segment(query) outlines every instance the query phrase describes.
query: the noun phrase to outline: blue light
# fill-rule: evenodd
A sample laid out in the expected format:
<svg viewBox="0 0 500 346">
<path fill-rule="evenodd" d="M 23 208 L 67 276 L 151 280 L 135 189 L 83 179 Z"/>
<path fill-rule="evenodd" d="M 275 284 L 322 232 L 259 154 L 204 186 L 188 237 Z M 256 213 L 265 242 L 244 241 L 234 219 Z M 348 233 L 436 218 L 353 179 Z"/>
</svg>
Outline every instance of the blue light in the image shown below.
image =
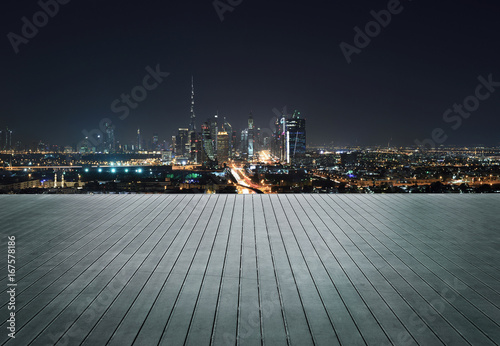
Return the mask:
<svg viewBox="0 0 500 346">
<path fill-rule="evenodd" d="M 89 171 L 89 169 L 87 168 L 85 168 L 85 172 L 88 173 Z"/>
<path fill-rule="evenodd" d="M 129 171 L 129 169 L 125 169 L 125 173 L 128 173 Z"/>
<path fill-rule="evenodd" d="M 112 168 L 111 171 L 112 173 L 116 173 L 116 169 L 114 168 Z"/>
<path fill-rule="evenodd" d="M 99 167 L 98 172 L 101 173 L 102 171 L 101 167 L 100 169 Z"/>
<path fill-rule="evenodd" d="M 137 173 L 141 173 L 144 171 L 141 169 L 137 169 L 136 171 Z"/>
</svg>

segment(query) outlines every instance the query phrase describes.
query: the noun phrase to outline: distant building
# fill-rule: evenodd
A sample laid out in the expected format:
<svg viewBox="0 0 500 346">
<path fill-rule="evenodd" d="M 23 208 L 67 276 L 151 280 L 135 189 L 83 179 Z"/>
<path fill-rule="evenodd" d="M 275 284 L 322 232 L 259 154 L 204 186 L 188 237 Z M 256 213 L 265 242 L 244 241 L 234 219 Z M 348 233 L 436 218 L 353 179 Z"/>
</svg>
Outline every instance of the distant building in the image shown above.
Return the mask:
<svg viewBox="0 0 500 346">
<path fill-rule="evenodd" d="M 202 161 L 201 163 L 206 166 L 208 166 L 210 162 L 215 161 L 215 158 L 216 154 L 215 149 L 211 135 L 211 130 L 209 125 L 206 121 L 202 126 L 202 146 L 203 150 L 202 155 Z"/>
<path fill-rule="evenodd" d="M 227 163 L 229 158 L 229 136 L 227 132 L 218 132 L 217 142 L 218 140 L 217 149 L 217 160 L 219 165 L 222 166 L 223 163 Z"/>
<path fill-rule="evenodd" d="M 306 151 L 306 120 L 300 117 L 300 112 L 295 111 L 291 119 L 286 120 L 286 141 L 287 145 L 286 150 L 286 162 L 289 164 L 295 164 L 304 158 Z"/>
<path fill-rule="evenodd" d="M 139 130 L 138 128 L 137 133 L 136 150 L 139 151 L 143 150 L 142 149 L 142 139 L 140 131 L 140 128 Z"/>
<path fill-rule="evenodd" d="M 177 155 L 176 150 L 176 137 L 174 134 L 172 137 L 171 151 L 172 150 L 175 157 Z"/>
<path fill-rule="evenodd" d="M 252 113 L 249 114 L 248 123 L 248 145 L 247 154 L 248 160 L 252 160 L 254 156 L 254 122 Z"/>
<path fill-rule="evenodd" d="M 116 144 L 114 130 L 114 126 L 108 123 L 105 124 L 106 131 L 104 143 L 105 148 L 104 151 L 110 153 L 115 153 L 116 151 Z"/>
<path fill-rule="evenodd" d="M 159 138 L 158 134 L 155 133 L 152 138 L 152 150 L 155 151 L 162 149 L 160 147 Z"/>
<path fill-rule="evenodd" d="M 286 139 L 286 114 L 281 114 L 280 118 L 276 119 L 275 128 L 276 129 L 273 135 L 271 146 L 271 151 L 274 156 L 278 158 L 282 162 L 286 162 L 286 150 L 287 146 Z"/>
<path fill-rule="evenodd" d="M 0 130 L 0 150 L 11 150 L 13 149 L 12 144 L 12 132 L 7 126 L 4 130 Z"/>
<path fill-rule="evenodd" d="M 227 133 L 228 134 L 229 148 L 229 158 L 232 158 L 233 156 L 233 150 L 234 146 L 233 137 L 233 130 L 232 126 L 228 123 L 225 117 L 224 118 L 223 131 Z"/>
<path fill-rule="evenodd" d="M 216 154 L 217 146 L 217 135 L 219 131 L 218 117 L 218 113 L 211 119 L 210 120 L 209 126 L 210 130 L 210 133 L 213 144 L 212 144 Z"/>
<path fill-rule="evenodd" d="M 175 145 L 176 145 L 175 153 L 176 157 L 188 157 L 190 153 L 190 144 L 189 129 L 187 128 L 179 128 L 177 138 L 176 136 L 176 141 Z"/>
<path fill-rule="evenodd" d="M 288 118 L 283 114 L 276 122 L 276 130 L 273 136 L 271 146 L 272 154 L 280 159 L 280 161 L 289 164 L 299 164 L 304 157 L 306 152 L 306 120 L 300 116 L 300 112 L 295 111 L 292 117 Z"/>
<path fill-rule="evenodd" d="M 165 164 L 170 165 L 172 163 L 173 157 L 173 152 L 170 150 L 163 150 L 162 153 L 162 162 Z"/>
<path fill-rule="evenodd" d="M 245 129 L 241 131 L 240 142 L 240 152 L 243 157 L 247 157 L 248 149 L 248 129 Z"/>
</svg>

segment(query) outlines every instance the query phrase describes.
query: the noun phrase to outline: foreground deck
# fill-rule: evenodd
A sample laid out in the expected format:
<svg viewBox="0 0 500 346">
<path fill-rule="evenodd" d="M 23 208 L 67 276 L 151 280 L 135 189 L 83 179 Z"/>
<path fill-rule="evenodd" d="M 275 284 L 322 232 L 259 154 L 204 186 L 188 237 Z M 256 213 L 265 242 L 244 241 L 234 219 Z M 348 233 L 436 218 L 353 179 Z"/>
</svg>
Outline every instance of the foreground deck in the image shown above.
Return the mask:
<svg viewBox="0 0 500 346">
<path fill-rule="evenodd" d="M 1 325 L 0 342 L 15 345 L 131 345 L 262 345 L 415 345 L 492 345 L 500 343 L 500 196 L 491 195 L 115 195 L 0 195 L 1 232 L 4 255 L 2 286 L 7 289 L 7 236 L 16 235 L 16 339 L 9 339 L 6 321 Z M 3 321 L 8 318 L 8 296 L 5 292 L 1 300 Z"/>
</svg>

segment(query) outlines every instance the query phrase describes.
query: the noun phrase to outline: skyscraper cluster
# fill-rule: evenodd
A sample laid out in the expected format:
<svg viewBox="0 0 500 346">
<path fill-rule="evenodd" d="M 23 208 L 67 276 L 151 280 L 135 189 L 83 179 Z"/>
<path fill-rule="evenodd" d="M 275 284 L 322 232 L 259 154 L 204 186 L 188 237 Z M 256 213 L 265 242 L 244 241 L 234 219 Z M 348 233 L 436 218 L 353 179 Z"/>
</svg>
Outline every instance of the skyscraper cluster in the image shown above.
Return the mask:
<svg viewBox="0 0 500 346">
<path fill-rule="evenodd" d="M 115 139 L 115 125 L 104 123 L 94 141 L 87 141 L 85 146 L 77 147 L 78 152 L 122 153 L 126 152 L 163 151 L 162 157 L 164 162 L 188 163 L 210 167 L 222 167 L 233 159 L 240 159 L 250 161 L 258 160 L 260 151 L 265 150 L 269 151 L 283 163 L 292 164 L 300 163 L 305 154 L 306 148 L 306 121 L 297 110 L 292 117 L 284 114 L 276 121 L 275 130 L 267 129 L 262 130 L 255 125 L 253 113 L 248 114 L 246 127 L 239 132 L 231 125 L 225 116 L 220 116 L 218 111 L 212 116 L 202 122 L 200 127 L 196 126 L 194 78 L 191 82 L 190 111 L 189 121 L 186 126 L 181 127 L 171 136 L 171 141 L 161 140 L 158 134 L 154 133 L 152 137 L 146 137 L 139 127 L 136 133 L 136 139 L 128 144 L 121 143 Z M 7 129 L 0 131 L 0 149 L 11 148 L 12 132 Z"/>
<path fill-rule="evenodd" d="M 276 121 L 276 130 L 266 136 L 261 130 L 255 126 L 252 112 L 248 115 L 247 127 L 239 133 L 235 131 L 225 117 L 221 118 L 218 113 L 203 122 L 199 132 L 196 127 L 194 83 L 192 79 L 191 106 L 189 127 L 179 128 L 177 134 L 172 137 L 172 156 L 179 162 L 189 162 L 195 164 L 201 164 L 208 167 L 215 166 L 221 167 L 231 159 L 236 158 L 244 159 L 251 161 L 257 158 L 259 150 L 268 150 L 283 163 L 292 164 L 299 164 L 306 154 L 306 122 L 299 112 L 295 111 L 291 118 L 284 114 Z"/>
</svg>

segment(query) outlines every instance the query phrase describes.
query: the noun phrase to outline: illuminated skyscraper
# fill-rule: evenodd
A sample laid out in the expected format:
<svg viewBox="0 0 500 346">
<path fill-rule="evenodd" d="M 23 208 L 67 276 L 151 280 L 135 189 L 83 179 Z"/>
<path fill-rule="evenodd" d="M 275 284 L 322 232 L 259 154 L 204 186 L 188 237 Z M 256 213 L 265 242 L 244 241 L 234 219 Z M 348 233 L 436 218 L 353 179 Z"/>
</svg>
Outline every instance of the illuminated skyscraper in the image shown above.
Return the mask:
<svg viewBox="0 0 500 346">
<path fill-rule="evenodd" d="M 229 136 L 227 132 L 223 131 L 218 133 L 217 142 L 218 142 L 217 147 L 217 159 L 219 166 L 222 166 L 223 164 L 228 162 L 229 154 Z"/>
<path fill-rule="evenodd" d="M 190 146 L 189 150 L 191 163 L 196 164 L 200 162 L 199 152 L 201 147 L 200 144 L 201 140 L 200 139 L 200 134 L 195 131 L 190 131 L 189 134 Z"/>
<path fill-rule="evenodd" d="M 289 118 L 283 113 L 280 118 L 276 120 L 276 129 L 273 135 L 271 146 L 272 154 L 278 157 L 280 161 L 289 164 L 295 164 L 300 163 L 300 160 L 305 156 L 306 148 L 306 120 L 300 116 L 300 112 L 295 111 L 292 117 Z"/>
<path fill-rule="evenodd" d="M 189 156 L 190 150 L 190 144 L 189 129 L 187 128 L 179 128 L 177 137 L 176 138 L 176 147 L 175 154 L 176 152 L 176 157 L 182 157 L 186 158 Z"/>
<path fill-rule="evenodd" d="M 138 129 L 137 132 L 137 140 L 136 147 L 138 151 L 142 150 L 142 139 L 140 131 L 140 129 Z"/>
<path fill-rule="evenodd" d="M 254 122 L 252 113 L 249 114 L 248 123 L 248 150 L 247 152 L 248 156 L 248 160 L 252 160 L 254 155 Z"/>
<path fill-rule="evenodd" d="M 240 151 L 242 156 L 246 157 L 248 153 L 248 129 L 245 129 L 241 131 L 240 142 Z"/>
<path fill-rule="evenodd" d="M 156 132 L 153 136 L 152 141 L 152 150 L 160 150 L 160 146 L 158 133 L 157 135 Z"/>
<path fill-rule="evenodd" d="M 172 139 L 171 148 L 170 148 L 175 156 L 177 155 L 176 148 L 177 148 L 176 141 L 176 136 L 174 135 L 173 134 Z"/>
<path fill-rule="evenodd" d="M 233 131 L 232 127 L 228 122 L 225 116 L 224 118 L 223 131 L 227 133 L 229 138 L 229 157 L 230 159 L 233 155 L 232 154 L 234 146 L 232 135 L 233 135 Z"/>
<path fill-rule="evenodd" d="M 110 153 L 114 153 L 116 150 L 116 144 L 114 132 L 114 126 L 106 122 L 105 126 L 106 130 L 104 146 L 105 146 L 105 151 L 109 152 Z"/>
<path fill-rule="evenodd" d="M 218 111 L 210 121 L 210 125 L 209 123 L 210 129 L 210 133 L 213 144 L 214 150 L 216 154 L 217 148 L 217 136 L 219 131 L 218 116 Z"/>
<path fill-rule="evenodd" d="M 306 150 L 306 120 L 300 117 L 300 113 L 296 110 L 291 118 L 286 120 L 286 162 L 289 164 L 295 164 L 300 163 L 300 160 L 305 156 Z"/>
<path fill-rule="evenodd" d="M 211 130 L 209 125 L 206 121 L 202 126 L 202 146 L 203 150 L 202 157 L 202 162 L 201 162 L 204 166 L 208 166 L 212 162 L 215 160 L 215 152 L 213 142 L 211 135 Z"/>
</svg>

